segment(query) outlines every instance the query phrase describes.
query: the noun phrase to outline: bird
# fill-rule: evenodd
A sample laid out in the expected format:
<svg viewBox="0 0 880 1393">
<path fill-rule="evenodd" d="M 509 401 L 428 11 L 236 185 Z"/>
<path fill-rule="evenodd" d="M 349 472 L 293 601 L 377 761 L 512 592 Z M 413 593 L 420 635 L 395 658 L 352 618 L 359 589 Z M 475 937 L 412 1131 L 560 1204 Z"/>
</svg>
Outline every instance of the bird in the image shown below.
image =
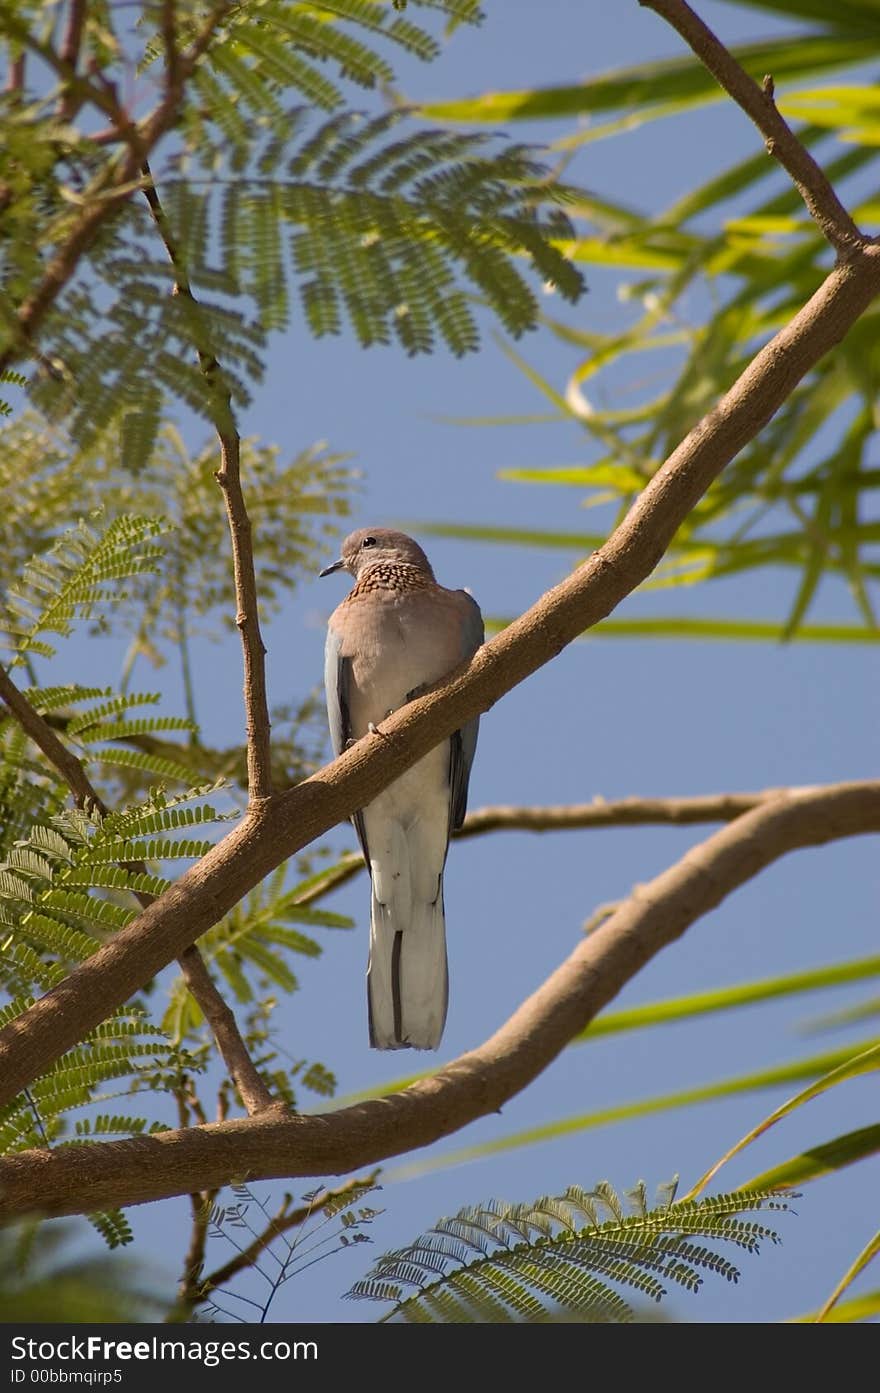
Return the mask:
<svg viewBox="0 0 880 1393">
<path fill-rule="evenodd" d="M 449 1004 L 443 877 L 450 836 L 464 820 L 479 723 L 476 717 L 422 758 L 351 819 L 371 878 L 371 914 L 367 990 L 370 1044 L 376 1049 L 438 1049 Z M 419 543 L 400 531 L 378 527 L 357 530 L 344 539 L 339 559 L 319 572 L 322 577 L 344 570 L 354 578 L 353 588 L 329 618 L 325 651 L 325 686 L 331 741 L 336 755 L 376 727 L 384 718 L 472 656 L 485 640 L 481 608 L 467 591 L 440 586 Z"/>
</svg>

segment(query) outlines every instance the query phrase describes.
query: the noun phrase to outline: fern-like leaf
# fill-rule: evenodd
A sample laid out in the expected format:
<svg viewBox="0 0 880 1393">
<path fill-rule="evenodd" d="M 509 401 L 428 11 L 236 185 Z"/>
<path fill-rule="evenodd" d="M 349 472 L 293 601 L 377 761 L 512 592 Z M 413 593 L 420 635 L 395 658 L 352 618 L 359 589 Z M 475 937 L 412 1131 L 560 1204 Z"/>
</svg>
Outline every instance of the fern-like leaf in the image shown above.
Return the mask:
<svg viewBox="0 0 880 1393">
<path fill-rule="evenodd" d="M 738 1216 L 763 1209 L 788 1210 L 788 1200 L 772 1192 L 735 1192 L 692 1201 L 663 1201 L 654 1209 L 648 1208 L 644 1186 L 640 1182 L 630 1199 L 630 1209 L 606 1181 L 588 1192 L 573 1186 L 560 1197 L 543 1197 L 531 1206 L 494 1200 L 464 1209 L 451 1219 L 441 1219 L 434 1228 L 406 1248 L 384 1255 L 347 1295 L 396 1303 L 383 1320 L 462 1322 L 545 1321 L 563 1317 L 602 1322 L 631 1321 L 636 1313 L 618 1288 L 629 1288 L 649 1301 L 661 1301 L 672 1283 L 697 1292 L 707 1271 L 735 1283 L 741 1274 L 732 1262 L 713 1247 L 688 1241 L 694 1234 L 756 1253 L 762 1241 L 778 1242 L 777 1233 L 767 1226 Z"/>
<path fill-rule="evenodd" d="M 157 570 L 163 552 L 152 541 L 165 530 L 161 520 L 124 514 L 110 522 L 102 533 L 97 533 L 83 522 L 60 537 L 48 552 L 33 558 L 8 593 L 4 607 L 9 617 L 5 625 L 15 648 L 14 666 L 32 651 L 50 657 L 56 650 L 43 636 L 49 634 L 68 636 L 76 618 L 90 618 L 98 606 L 115 603 L 125 597 L 118 583 Z"/>
</svg>

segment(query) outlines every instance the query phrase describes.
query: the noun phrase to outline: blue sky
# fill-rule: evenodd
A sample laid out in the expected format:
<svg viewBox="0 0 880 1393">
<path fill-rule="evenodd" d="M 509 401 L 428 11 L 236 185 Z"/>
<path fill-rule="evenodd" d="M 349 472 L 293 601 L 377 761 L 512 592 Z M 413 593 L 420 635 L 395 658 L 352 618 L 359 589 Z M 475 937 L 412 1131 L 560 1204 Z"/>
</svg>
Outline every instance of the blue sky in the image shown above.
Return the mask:
<svg viewBox="0 0 880 1393">
<path fill-rule="evenodd" d="M 575 644 L 483 718 L 470 803 L 562 803 L 635 794 L 690 794 L 867 777 L 876 766 L 876 654 L 872 648 L 595 640 Z M 544 403 L 487 334 L 483 352 L 460 362 L 442 354 L 412 362 L 395 350 L 361 351 L 346 337 L 315 343 L 298 327 L 276 341 L 268 374 L 241 426 L 294 453 L 319 438 L 353 454 L 360 476 L 351 525 L 462 522 L 587 531 L 611 523 L 607 512 L 582 513 L 576 490 L 524 487 L 497 479 L 500 468 L 590 462 L 595 451 L 574 423 L 476 429 L 445 423 L 439 417 L 541 412 Z M 493 834 L 453 847 L 445 877 L 452 998 L 441 1063 L 484 1040 L 571 950 L 590 911 L 662 870 L 708 831 L 646 828 L 544 836 Z M 648 966 L 621 996 L 619 1005 L 652 1000 L 868 954 L 876 947 L 877 860 L 866 838 L 787 858 L 742 890 Z M 376 1252 L 402 1245 L 441 1215 L 492 1194 L 516 1201 L 606 1178 L 622 1190 L 642 1178 L 652 1187 L 679 1172 L 687 1184 L 787 1093 L 776 1090 L 592 1130 L 388 1184 L 376 1202 L 386 1211 L 372 1226 Z M 855 999 L 842 990 L 569 1049 L 536 1083 L 502 1110 L 416 1159 L 430 1162 L 451 1150 L 596 1109 L 691 1087 L 842 1044 L 839 1034 L 804 1041 L 800 1023 Z M 638 5 L 585 0 L 490 2 L 482 31 L 460 30 L 437 64 L 401 68 L 403 90 L 423 100 L 565 81 L 683 51 L 673 31 Z M 816 1306 L 870 1235 L 870 1166 L 810 1187 L 793 1215 L 778 1220 L 784 1246 L 742 1261 L 744 1278 L 736 1288 L 709 1280 L 698 1297 L 674 1296 L 667 1312 L 689 1321 L 772 1321 Z M 342 1094 L 374 1087 L 424 1064 L 423 1057 L 376 1053 L 368 1049 L 364 981 L 369 894 L 363 875 L 326 903 L 357 920 L 355 932 L 327 935 L 323 959 L 297 967 L 303 989 L 283 1007 L 281 1038 L 294 1057 L 318 1057 L 338 1074 Z M 723 104 L 587 147 L 570 176 L 601 195 L 655 211 L 736 158 L 758 149 L 759 138 L 740 111 Z M 487 615 L 517 614 L 568 571 L 576 555 L 424 538 L 439 581 L 471 588 Z M 267 631 L 270 696 L 276 702 L 299 699 L 320 680 L 325 619 L 344 594 L 344 577 L 303 586 Z M 730 1186 L 811 1144 L 876 1120 L 876 1087 L 864 1080 L 811 1105 L 729 1169 Z M 367 1245 L 319 1264 L 283 1289 L 271 1310 L 275 1320 L 373 1320 L 381 1308 L 339 1300 L 372 1258 Z M 230 742 L 240 725 L 240 657 L 233 641 L 196 647 L 197 683 L 211 700 L 201 711 L 206 742 Z M 690 613 L 781 619 L 791 596 L 791 576 L 763 573 L 688 594 Z M 131 1211 L 141 1259 L 176 1278 L 185 1239 L 185 1201 Z M 700 0 L 699 11 L 728 43 L 780 31 L 757 11 Z M 619 322 L 618 276 L 589 272 L 590 293 L 569 319 L 591 329 Z M 520 349 L 542 374 L 560 387 L 574 365 L 572 352 L 539 330 Z M 851 602 L 842 587 L 828 585 L 819 596 L 818 616 L 851 621 Z M 515 133 L 547 141 L 566 129 L 544 124 Z M 271 1181 L 255 1188 L 274 1205 L 286 1186 Z M 339 828 L 331 840 L 340 850 L 355 845 L 350 832 Z M 218 1239 L 208 1265 L 228 1256 Z"/>
</svg>

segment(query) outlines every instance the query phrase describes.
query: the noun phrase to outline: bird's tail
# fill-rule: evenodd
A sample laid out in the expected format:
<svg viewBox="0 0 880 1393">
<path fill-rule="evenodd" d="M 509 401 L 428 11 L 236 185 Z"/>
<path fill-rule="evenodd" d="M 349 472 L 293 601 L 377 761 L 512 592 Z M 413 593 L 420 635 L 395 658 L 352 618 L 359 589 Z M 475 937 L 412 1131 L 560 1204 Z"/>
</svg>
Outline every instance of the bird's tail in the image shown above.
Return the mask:
<svg viewBox="0 0 880 1393">
<path fill-rule="evenodd" d="M 413 1048 L 436 1049 L 440 1042 L 446 1018 L 448 1001 L 448 981 L 442 877 L 438 877 L 436 897 L 432 902 L 412 897 L 405 916 L 397 912 L 400 904 L 380 902 L 374 880 L 371 907 L 370 956 L 367 976 L 370 1040 L 372 1046 L 381 1049 Z"/>
</svg>

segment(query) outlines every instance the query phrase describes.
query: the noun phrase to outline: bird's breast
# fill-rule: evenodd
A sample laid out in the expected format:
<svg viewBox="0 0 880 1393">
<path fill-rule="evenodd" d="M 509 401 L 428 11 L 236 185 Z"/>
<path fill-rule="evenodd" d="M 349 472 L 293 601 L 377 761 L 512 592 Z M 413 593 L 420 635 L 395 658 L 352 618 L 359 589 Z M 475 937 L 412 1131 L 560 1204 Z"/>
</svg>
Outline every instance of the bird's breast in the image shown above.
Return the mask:
<svg viewBox="0 0 880 1393">
<path fill-rule="evenodd" d="M 461 658 L 460 634 L 455 612 L 440 598 L 427 596 L 424 592 L 398 597 L 390 594 L 378 604 L 374 596 L 363 602 L 353 601 L 353 612 L 347 616 L 346 630 L 355 637 L 351 646 L 352 680 L 350 703 L 352 734 L 357 738 L 364 734 L 371 722 L 376 724 L 404 704 L 409 693 L 420 686 L 433 684 L 458 664 Z"/>
</svg>

